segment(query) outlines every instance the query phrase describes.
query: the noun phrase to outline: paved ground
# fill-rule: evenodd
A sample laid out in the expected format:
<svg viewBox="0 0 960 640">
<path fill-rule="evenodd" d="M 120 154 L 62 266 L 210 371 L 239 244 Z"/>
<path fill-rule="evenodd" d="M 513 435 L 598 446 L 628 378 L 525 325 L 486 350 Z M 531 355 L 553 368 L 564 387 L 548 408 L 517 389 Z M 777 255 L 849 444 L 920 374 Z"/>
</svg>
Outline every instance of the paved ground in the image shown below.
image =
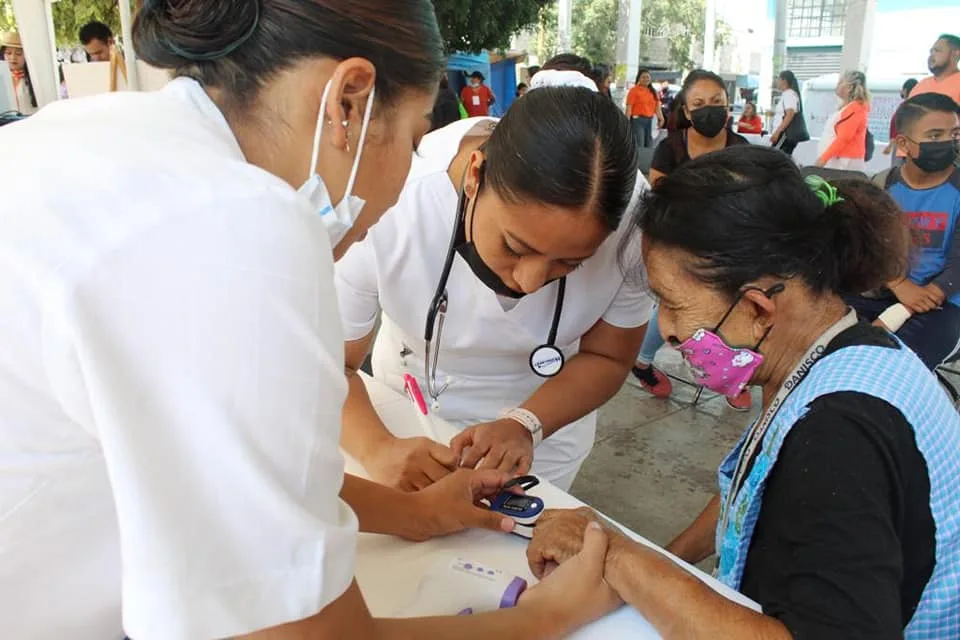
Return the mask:
<svg viewBox="0 0 960 640">
<path fill-rule="evenodd" d="M 573 486 L 572 494 L 656 543 L 665 544 L 690 523 L 717 491 L 716 469 L 722 459 L 736 442 L 759 408 L 759 399 L 755 401 L 754 413 L 740 413 L 729 408 L 722 397 L 706 392 L 697 405 L 691 404 L 695 394 L 694 388 L 674 382 L 674 394 L 670 400 L 661 400 L 628 385 L 601 411 L 596 444 Z M 664 348 L 658 356 L 658 364 L 671 373 L 686 377 L 676 353 Z"/>
</svg>

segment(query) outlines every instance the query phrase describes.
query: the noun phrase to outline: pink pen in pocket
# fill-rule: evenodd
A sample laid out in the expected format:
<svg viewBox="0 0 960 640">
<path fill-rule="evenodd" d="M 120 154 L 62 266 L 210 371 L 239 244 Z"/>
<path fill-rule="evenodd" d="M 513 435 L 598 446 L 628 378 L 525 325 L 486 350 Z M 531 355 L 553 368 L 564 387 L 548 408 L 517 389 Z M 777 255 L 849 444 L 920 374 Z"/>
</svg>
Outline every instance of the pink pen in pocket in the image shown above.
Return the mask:
<svg viewBox="0 0 960 640">
<path fill-rule="evenodd" d="M 435 441 L 439 441 L 432 421 L 429 412 L 428 407 L 419 385 L 415 377 L 408 373 L 403 375 L 404 386 L 404 390 L 414 407 L 418 416 L 425 436 Z"/>
</svg>

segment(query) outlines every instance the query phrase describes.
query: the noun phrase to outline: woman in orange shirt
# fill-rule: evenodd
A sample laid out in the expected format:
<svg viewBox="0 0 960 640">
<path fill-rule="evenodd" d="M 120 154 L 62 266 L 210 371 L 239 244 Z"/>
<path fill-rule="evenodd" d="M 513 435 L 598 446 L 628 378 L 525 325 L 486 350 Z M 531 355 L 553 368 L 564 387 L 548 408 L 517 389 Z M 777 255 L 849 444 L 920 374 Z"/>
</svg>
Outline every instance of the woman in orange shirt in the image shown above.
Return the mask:
<svg viewBox="0 0 960 640">
<path fill-rule="evenodd" d="M 819 146 L 819 157 L 816 163 L 818 167 L 865 172 L 866 141 L 870 96 L 866 86 L 866 77 L 861 71 L 849 71 L 841 76 L 835 92 L 842 102 L 841 109 L 826 122 Z"/>
<path fill-rule="evenodd" d="M 663 116 L 661 112 L 659 95 L 652 85 L 652 78 L 649 70 L 641 70 L 638 74 L 635 86 L 628 92 L 626 106 L 626 114 L 630 119 L 631 124 L 638 147 L 653 147 L 652 123 L 655 118 L 660 129 L 664 127 Z"/>
<path fill-rule="evenodd" d="M 743 114 L 738 122 L 737 133 L 744 134 L 762 134 L 763 130 L 763 123 L 756 111 L 755 105 L 751 102 L 747 102 L 744 107 Z"/>
</svg>

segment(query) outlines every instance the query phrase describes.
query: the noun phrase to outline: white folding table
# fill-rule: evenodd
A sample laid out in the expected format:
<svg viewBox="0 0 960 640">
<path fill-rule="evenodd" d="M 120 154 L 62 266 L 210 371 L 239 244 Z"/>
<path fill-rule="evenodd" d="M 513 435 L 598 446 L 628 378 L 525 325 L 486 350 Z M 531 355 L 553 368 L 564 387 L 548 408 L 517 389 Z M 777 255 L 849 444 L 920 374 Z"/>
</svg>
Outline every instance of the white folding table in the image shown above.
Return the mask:
<svg viewBox="0 0 960 640">
<path fill-rule="evenodd" d="M 403 617 L 410 614 L 410 605 L 418 596 L 417 591 L 424 582 L 424 576 L 433 569 L 458 557 L 484 564 L 524 578 L 531 585 L 536 582 L 528 567 L 525 554 L 526 541 L 516 536 L 489 531 L 471 531 L 422 543 L 411 543 L 393 537 L 369 534 L 360 534 L 356 574 L 360 588 L 373 615 L 380 617 Z M 364 378 L 369 394 L 380 417 L 394 434 L 401 437 L 427 436 L 418 416 L 407 398 L 371 378 Z M 660 638 L 659 634 L 639 613 L 627 606 L 570 636 L 578 640 L 592 639 L 629 638 L 639 640 Z M 726 587 L 696 568 L 677 559 L 640 536 L 619 527 L 636 541 L 663 553 L 721 594 L 759 612 L 759 606 L 740 594 Z M 547 508 L 575 508 L 586 506 L 582 502 L 546 482 L 529 492 L 542 498 Z M 457 431 L 448 424 L 433 417 L 433 431 L 442 438 L 452 438 Z M 361 466 L 347 456 L 347 473 L 365 475 Z M 454 614 L 458 611 L 431 612 Z"/>
</svg>

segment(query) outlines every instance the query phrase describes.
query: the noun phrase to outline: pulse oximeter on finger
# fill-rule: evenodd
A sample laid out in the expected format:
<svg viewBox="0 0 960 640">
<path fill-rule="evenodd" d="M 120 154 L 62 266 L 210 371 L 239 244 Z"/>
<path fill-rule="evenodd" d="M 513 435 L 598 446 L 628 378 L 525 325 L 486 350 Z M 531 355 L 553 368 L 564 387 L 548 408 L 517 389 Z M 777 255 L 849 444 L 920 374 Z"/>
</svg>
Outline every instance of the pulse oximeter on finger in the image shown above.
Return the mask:
<svg viewBox="0 0 960 640">
<path fill-rule="evenodd" d="M 534 476 L 522 476 L 504 484 L 504 490 L 490 501 L 490 509 L 509 517 L 515 521 L 514 534 L 527 539 L 532 539 L 534 527 L 536 522 L 544 510 L 543 500 L 539 497 L 513 493 L 509 491 L 512 487 L 519 486 L 526 491 L 539 484 L 539 480 Z"/>
</svg>

